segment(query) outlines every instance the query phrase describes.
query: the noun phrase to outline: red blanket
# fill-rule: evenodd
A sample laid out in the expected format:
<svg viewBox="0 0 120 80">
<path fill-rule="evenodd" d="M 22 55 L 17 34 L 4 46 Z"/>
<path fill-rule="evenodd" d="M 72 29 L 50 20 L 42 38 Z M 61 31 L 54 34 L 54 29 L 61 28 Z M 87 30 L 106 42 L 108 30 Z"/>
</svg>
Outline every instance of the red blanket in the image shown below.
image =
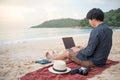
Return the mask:
<svg viewBox="0 0 120 80">
<path fill-rule="evenodd" d="M 79 74 L 71 75 L 70 73 L 64 74 L 54 74 L 48 71 L 48 69 L 51 65 L 38 70 L 33 72 L 28 73 L 19 79 L 22 80 L 87 80 L 87 78 L 90 78 L 98 74 L 99 74 L 107 68 L 108 68 L 112 65 L 114 65 L 120 62 L 116 61 L 108 60 L 106 65 L 103 67 L 96 67 L 92 68 L 88 75 L 86 76 L 81 75 Z M 77 64 L 76 64 L 73 62 L 68 62 L 67 65 L 69 67 L 72 69 L 79 67 L 81 66 Z"/>
</svg>

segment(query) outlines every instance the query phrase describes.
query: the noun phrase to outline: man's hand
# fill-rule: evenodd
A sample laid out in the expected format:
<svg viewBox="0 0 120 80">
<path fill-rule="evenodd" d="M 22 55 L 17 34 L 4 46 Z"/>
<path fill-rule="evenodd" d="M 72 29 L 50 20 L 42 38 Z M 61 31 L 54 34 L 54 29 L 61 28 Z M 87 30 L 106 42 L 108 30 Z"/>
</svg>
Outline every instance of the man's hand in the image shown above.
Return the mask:
<svg viewBox="0 0 120 80">
<path fill-rule="evenodd" d="M 86 48 L 82 46 L 77 46 L 76 47 L 81 49 L 79 50 Z"/>
<path fill-rule="evenodd" d="M 74 51 L 72 52 L 77 52 L 81 50 L 81 49 L 85 49 L 84 48 L 83 46 L 77 46 L 70 48 Z"/>
</svg>

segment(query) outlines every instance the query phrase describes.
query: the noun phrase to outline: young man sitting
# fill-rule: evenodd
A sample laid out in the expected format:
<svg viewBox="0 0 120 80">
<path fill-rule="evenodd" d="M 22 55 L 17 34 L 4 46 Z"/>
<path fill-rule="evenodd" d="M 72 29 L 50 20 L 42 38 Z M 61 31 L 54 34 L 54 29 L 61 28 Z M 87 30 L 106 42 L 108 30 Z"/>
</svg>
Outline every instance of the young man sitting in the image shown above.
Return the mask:
<svg viewBox="0 0 120 80">
<path fill-rule="evenodd" d="M 48 59 L 59 60 L 63 60 L 68 58 L 69 59 L 73 61 L 82 66 L 89 67 L 98 66 L 100 67 L 105 65 L 109 54 L 111 49 L 112 43 L 112 35 L 113 33 L 111 29 L 104 23 L 103 22 L 104 18 L 104 14 L 103 11 L 97 8 L 94 8 L 92 9 L 88 12 L 86 17 L 89 21 L 89 23 L 93 29 L 90 34 L 90 36 L 87 46 L 85 48 L 81 46 L 72 47 L 71 49 L 67 50 L 66 50 L 59 56 L 54 55 L 56 54 L 50 55 L 47 51 L 46 56 Z"/>
</svg>

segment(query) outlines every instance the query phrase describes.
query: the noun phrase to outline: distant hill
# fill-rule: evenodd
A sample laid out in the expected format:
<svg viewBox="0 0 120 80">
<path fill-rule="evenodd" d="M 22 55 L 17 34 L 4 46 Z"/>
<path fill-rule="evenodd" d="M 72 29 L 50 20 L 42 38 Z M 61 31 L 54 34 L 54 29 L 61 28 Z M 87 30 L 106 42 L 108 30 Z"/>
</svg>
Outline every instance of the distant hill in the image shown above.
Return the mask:
<svg viewBox="0 0 120 80">
<path fill-rule="evenodd" d="M 66 18 L 62 19 L 57 19 L 46 21 L 41 24 L 36 26 L 32 26 L 32 28 L 38 28 L 41 27 L 39 28 L 50 27 L 70 27 L 79 26 L 80 22 L 80 20 L 73 19 L 69 18 L 64 19 Z"/>
<path fill-rule="evenodd" d="M 30 27 L 33 28 L 43 28 L 50 27 L 48 28 L 55 27 L 61 28 L 64 27 L 79 27 L 83 26 L 81 27 L 90 26 L 87 19 L 86 18 L 79 20 L 68 18 L 64 19 L 66 18 L 62 19 L 57 19 L 46 21 L 41 24 L 34 26 Z M 115 27 L 120 27 L 120 8 L 119 8 L 115 10 L 111 10 L 107 12 L 105 12 L 105 17 L 104 21 L 107 25 Z"/>
</svg>

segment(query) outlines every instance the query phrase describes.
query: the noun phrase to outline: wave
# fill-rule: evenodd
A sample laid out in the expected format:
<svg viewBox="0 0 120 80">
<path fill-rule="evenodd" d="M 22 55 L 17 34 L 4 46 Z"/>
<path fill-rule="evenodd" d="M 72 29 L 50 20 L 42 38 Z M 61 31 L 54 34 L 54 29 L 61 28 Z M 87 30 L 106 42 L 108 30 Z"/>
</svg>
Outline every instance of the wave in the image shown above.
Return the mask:
<svg viewBox="0 0 120 80">
<path fill-rule="evenodd" d="M 7 44 L 8 45 L 9 44 L 13 44 L 24 43 L 36 41 L 48 40 L 53 39 L 60 39 L 64 37 L 71 37 L 84 36 L 89 35 L 89 33 L 85 33 L 87 34 L 82 34 L 70 35 L 62 36 L 48 37 L 34 38 L 29 39 L 25 39 L 11 40 L 0 40 L 0 45 Z"/>
</svg>

